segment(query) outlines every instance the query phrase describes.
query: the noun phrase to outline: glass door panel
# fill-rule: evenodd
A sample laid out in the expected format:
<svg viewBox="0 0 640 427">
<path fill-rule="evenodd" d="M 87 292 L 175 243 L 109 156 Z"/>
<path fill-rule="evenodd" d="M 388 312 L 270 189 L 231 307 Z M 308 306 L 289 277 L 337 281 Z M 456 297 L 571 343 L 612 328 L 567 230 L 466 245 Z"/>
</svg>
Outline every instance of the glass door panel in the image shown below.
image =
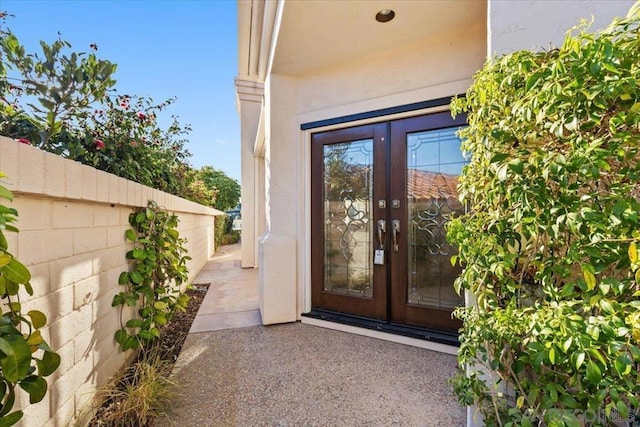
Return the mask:
<svg viewBox="0 0 640 427">
<path fill-rule="evenodd" d="M 446 225 L 452 217 L 464 213 L 464 207 L 458 199 L 457 187 L 458 177 L 465 162 L 460 149 L 460 142 L 456 135 L 457 128 L 450 128 L 413 133 L 407 135 L 407 162 L 408 260 L 407 303 L 442 309 L 451 309 L 462 304 L 462 299 L 455 291 L 452 285 L 461 270 L 458 266 L 451 266 L 450 257 L 456 253 L 456 248 L 446 241 Z"/>
<path fill-rule="evenodd" d="M 324 212 L 324 291 L 328 292 L 368 298 L 373 298 L 373 271 L 372 264 L 373 258 L 371 222 L 373 178 L 373 139 L 356 141 L 323 146 L 324 184 L 323 198 Z"/>
</svg>

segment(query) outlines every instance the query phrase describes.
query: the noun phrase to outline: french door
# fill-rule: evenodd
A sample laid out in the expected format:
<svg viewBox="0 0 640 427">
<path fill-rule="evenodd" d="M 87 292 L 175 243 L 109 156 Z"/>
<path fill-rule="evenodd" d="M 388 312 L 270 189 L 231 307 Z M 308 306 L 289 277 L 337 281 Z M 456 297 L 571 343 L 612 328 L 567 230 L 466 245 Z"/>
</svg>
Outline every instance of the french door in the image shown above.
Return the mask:
<svg viewBox="0 0 640 427">
<path fill-rule="evenodd" d="M 451 217 L 463 213 L 464 207 L 458 200 L 456 188 L 458 176 L 465 162 L 456 133 L 465 123 L 464 118 L 452 119 L 448 112 L 312 134 L 312 231 L 312 307 L 394 323 L 456 333 L 461 323 L 450 316 L 453 308 L 463 302 L 453 289 L 453 282 L 460 271 L 458 267 L 451 266 L 450 259 L 457 249 L 446 242 L 446 224 Z"/>
</svg>

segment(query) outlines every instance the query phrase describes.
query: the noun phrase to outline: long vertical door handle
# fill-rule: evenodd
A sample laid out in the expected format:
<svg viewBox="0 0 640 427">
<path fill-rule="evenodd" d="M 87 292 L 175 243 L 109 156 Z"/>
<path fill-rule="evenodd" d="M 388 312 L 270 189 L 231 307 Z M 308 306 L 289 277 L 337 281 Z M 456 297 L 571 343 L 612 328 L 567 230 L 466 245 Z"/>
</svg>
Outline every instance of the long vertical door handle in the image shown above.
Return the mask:
<svg viewBox="0 0 640 427">
<path fill-rule="evenodd" d="M 384 233 L 386 233 L 386 221 L 384 220 L 378 220 L 378 231 L 379 249 L 384 249 Z"/>
<path fill-rule="evenodd" d="M 400 231 L 400 220 L 396 219 L 392 221 L 393 242 L 393 249 L 394 253 L 399 251 L 398 239 L 398 235 Z"/>
</svg>

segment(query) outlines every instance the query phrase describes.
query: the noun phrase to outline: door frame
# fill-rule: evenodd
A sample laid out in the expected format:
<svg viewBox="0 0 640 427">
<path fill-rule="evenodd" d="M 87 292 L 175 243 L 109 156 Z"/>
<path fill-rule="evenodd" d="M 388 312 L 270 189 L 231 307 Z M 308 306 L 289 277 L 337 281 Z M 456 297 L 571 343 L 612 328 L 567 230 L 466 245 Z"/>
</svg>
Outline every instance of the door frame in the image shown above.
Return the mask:
<svg viewBox="0 0 640 427">
<path fill-rule="evenodd" d="M 310 201 L 321 199 L 324 179 L 317 179 L 321 174 L 323 167 L 321 151 L 324 143 L 345 142 L 371 138 L 371 129 L 378 128 L 378 132 L 374 138 L 374 144 L 378 144 L 382 134 L 384 138 L 389 138 L 393 141 L 402 138 L 408 133 L 424 130 L 423 123 L 427 115 L 429 122 L 428 130 L 453 127 L 466 124 L 466 115 L 460 115 L 452 120 L 448 104 L 443 108 L 432 109 L 389 117 L 377 116 L 366 123 L 341 123 L 322 129 L 307 128 L 309 145 L 310 171 Z M 386 253 L 389 261 L 384 266 L 374 265 L 376 271 L 374 285 L 374 294 L 379 302 L 375 310 L 375 317 L 365 313 L 366 300 L 362 299 L 332 294 L 331 297 L 343 301 L 340 305 L 349 304 L 349 313 L 400 325 L 420 324 L 416 320 L 424 312 L 424 308 L 407 305 L 407 286 L 400 286 L 391 293 L 390 283 L 407 283 L 407 271 L 403 268 L 388 269 L 390 261 L 398 265 L 407 265 L 407 252 L 405 248 L 391 261 L 391 250 Z M 390 179 L 394 171 L 401 169 L 406 171 L 406 156 L 392 156 L 379 148 L 374 161 L 385 165 L 383 173 L 376 174 L 374 178 L 374 186 L 387 188 L 387 194 L 404 194 L 404 199 L 400 209 L 392 214 L 390 209 L 379 210 L 376 205 L 377 195 L 372 195 L 372 233 L 375 233 L 375 225 L 379 219 L 384 219 L 390 229 L 392 216 L 402 218 L 405 224 L 407 220 L 406 192 L 407 178 L 405 172 Z M 322 277 L 324 264 L 317 261 L 323 257 L 324 245 L 316 243 L 324 237 L 323 222 L 317 220 L 316 215 L 322 215 L 321 209 L 310 209 L 309 222 L 311 226 L 309 261 L 311 265 L 309 278 L 307 311 L 318 306 L 338 312 L 343 311 L 323 302 L 324 284 L 319 280 L 313 281 L 311 277 Z M 429 328 L 449 333 L 457 331 L 458 326 L 451 328 L 451 311 L 444 310 L 434 310 L 435 317 Z M 323 143 L 314 144 L 311 139 L 321 137 Z"/>
</svg>

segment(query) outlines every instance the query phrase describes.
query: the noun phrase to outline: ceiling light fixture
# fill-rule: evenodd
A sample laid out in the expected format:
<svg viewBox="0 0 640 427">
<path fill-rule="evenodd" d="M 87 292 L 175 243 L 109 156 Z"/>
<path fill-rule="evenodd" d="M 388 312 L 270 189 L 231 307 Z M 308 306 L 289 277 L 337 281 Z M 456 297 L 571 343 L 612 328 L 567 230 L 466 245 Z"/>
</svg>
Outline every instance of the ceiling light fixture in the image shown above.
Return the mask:
<svg viewBox="0 0 640 427">
<path fill-rule="evenodd" d="M 377 13 L 375 17 L 376 21 L 383 23 L 391 21 L 395 17 L 395 13 L 393 10 L 389 9 L 382 9 Z"/>
</svg>

